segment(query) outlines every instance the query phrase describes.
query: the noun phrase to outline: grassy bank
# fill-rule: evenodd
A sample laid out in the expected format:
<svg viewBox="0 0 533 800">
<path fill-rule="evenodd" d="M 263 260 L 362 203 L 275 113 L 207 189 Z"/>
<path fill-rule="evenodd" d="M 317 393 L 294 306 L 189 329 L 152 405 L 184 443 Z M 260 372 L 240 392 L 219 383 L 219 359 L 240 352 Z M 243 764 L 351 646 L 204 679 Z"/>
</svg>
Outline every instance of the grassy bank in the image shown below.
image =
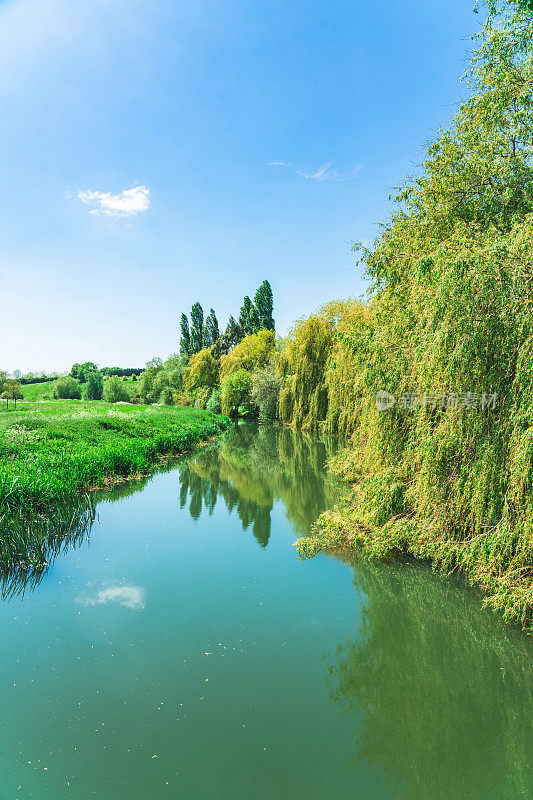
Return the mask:
<svg viewBox="0 0 533 800">
<path fill-rule="evenodd" d="M 89 525 L 95 512 L 89 490 L 117 479 L 139 476 L 150 472 L 162 456 L 188 451 L 200 442 L 224 430 L 229 425 L 225 418 L 187 408 L 148 407 L 75 401 L 21 402 L 16 411 L 0 412 L 0 570 L 9 571 L 18 568 L 35 569 L 45 561 L 53 541 L 59 545 L 63 537 Z"/>
</svg>

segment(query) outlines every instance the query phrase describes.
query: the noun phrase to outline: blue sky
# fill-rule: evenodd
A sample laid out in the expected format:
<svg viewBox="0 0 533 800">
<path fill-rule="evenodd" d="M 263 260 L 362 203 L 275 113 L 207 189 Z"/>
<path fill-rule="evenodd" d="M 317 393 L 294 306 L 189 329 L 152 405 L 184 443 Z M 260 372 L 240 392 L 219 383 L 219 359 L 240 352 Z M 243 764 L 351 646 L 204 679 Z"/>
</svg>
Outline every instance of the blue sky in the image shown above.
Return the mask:
<svg viewBox="0 0 533 800">
<path fill-rule="evenodd" d="M 142 366 L 153 354 L 164 357 L 177 350 L 178 318 L 198 298 L 206 311 L 213 305 L 222 326 L 266 277 L 273 285 L 278 331 L 284 334 L 293 321 L 331 299 L 363 294 L 366 284 L 350 248 L 354 240 L 372 241 L 390 210 L 388 195 L 405 176 L 413 173 L 425 144 L 450 117 L 466 86 L 460 82 L 471 34 L 479 23 L 470 0 L 263 0 L 6 0 L 0 3 L 0 203 L 1 369 L 64 370 L 76 361 L 93 360 L 102 365 Z"/>
</svg>

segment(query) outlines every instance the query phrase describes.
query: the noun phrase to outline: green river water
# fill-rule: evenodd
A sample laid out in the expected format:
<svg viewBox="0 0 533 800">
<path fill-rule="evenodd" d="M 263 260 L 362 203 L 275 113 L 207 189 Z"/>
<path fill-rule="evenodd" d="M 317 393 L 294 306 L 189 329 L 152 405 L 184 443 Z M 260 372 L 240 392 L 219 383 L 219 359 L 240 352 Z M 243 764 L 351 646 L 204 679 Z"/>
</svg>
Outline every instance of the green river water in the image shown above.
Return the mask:
<svg viewBox="0 0 533 800">
<path fill-rule="evenodd" d="M 324 464 L 337 442 L 290 431 L 244 425 L 144 482 L 124 485 L 100 498 L 97 519 L 87 540 L 56 559 L 40 583 L 0 603 L 2 650 L 0 661 L 0 800 L 114 799 L 253 800 L 512 800 L 533 798 L 533 642 L 519 631 L 506 626 L 481 604 L 480 596 L 457 579 L 443 578 L 420 564 L 347 562 L 325 554 L 301 563 L 293 546 L 325 507 L 333 505 L 341 489 L 325 473 Z"/>
</svg>

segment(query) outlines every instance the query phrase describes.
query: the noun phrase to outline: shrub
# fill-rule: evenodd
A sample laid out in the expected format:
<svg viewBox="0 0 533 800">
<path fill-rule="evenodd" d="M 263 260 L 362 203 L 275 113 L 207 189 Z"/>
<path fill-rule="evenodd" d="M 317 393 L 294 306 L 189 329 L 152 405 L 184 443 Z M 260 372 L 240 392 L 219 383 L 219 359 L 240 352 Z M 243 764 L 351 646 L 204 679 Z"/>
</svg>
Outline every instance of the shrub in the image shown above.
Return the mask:
<svg viewBox="0 0 533 800">
<path fill-rule="evenodd" d="M 58 379 L 53 383 L 51 393 L 53 399 L 81 399 L 81 389 L 79 381 L 77 379 L 70 377 L 64 377 Z"/>
<path fill-rule="evenodd" d="M 250 373 L 242 368 L 228 375 L 222 382 L 221 387 L 221 402 L 222 412 L 229 416 L 235 416 L 240 406 L 249 400 L 252 381 Z"/>
<path fill-rule="evenodd" d="M 154 370 L 148 369 L 141 374 L 139 381 L 139 392 L 142 402 L 149 405 L 155 402 L 159 398 L 155 392 L 154 382 L 155 380 L 155 374 Z"/>
<path fill-rule="evenodd" d="M 277 374 L 273 365 L 271 363 L 266 367 L 255 371 L 252 376 L 252 383 L 251 398 L 254 404 L 258 407 L 260 420 L 266 423 L 271 423 L 276 419 L 279 393 L 281 384 L 281 380 Z"/>
<path fill-rule="evenodd" d="M 159 400 L 161 404 L 168 405 L 172 405 L 174 401 L 173 400 L 173 394 L 172 390 L 170 386 L 166 386 L 162 391 Z"/>
<path fill-rule="evenodd" d="M 206 405 L 206 409 L 212 413 L 216 414 L 221 413 L 221 393 L 220 389 L 214 389 Z"/>
<path fill-rule="evenodd" d="M 196 391 L 195 395 L 195 399 L 198 403 L 198 408 L 204 410 L 206 407 L 212 391 L 209 387 L 202 387 Z"/>
<path fill-rule="evenodd" d="M 126 402 L 130 402 L 130 396 L 126 386 L 124 385 L 119 377 L 114 376 L 108 378 L 105 382 L 103 389 L 103 401 L 109 403 Z"/>
<path fill-rule="evenodd" d="M 90 400 L 101 400 L 103 393 L 103 380 L 101 374 L 98 372 L 92 372 L 88 374 L 85 392 L 85 399 Z"/>
</svg>

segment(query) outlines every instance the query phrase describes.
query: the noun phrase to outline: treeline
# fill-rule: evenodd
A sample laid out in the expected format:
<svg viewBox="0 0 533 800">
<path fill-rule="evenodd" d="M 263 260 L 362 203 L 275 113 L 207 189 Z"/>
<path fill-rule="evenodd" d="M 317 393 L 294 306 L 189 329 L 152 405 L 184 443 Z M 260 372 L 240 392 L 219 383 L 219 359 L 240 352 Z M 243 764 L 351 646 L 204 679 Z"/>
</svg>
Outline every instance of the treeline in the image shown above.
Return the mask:
<svg viewBox="0 0 533 800">
<path fill-rule="evenodd" d="M 231 314 L 224 332 L 220 334 L 218 322 L 215 312 L 212 307 L 204 323 L 204 314 L 202 306 L 197 301 L 192 307 L 190 314 L 190 323 L 186 314 L 182 312 L 180 326 L 181 331 L 180 342 L 180 354 L 185 361 L 205 348 L 213 348 L 213 354 L 217 359 L 226 354 L 246 336 L 256 333 L 262 330 L 275 331 L 275 324 L 273 316 L 273 293 L 269 282 L 265 279 L 258 289 L 252 302 L 249 296 L 245 296 L 237 322 Z"/>
<path fill-rule="evenodd" d="M 280 383 L 273 364 L 276 347 L 273 294 L 269 283 L 266 279 L 257 290 L 253 302 L 245 296 L 237 322 L 231 315 L 223 333 L 220 333 L 215 312 L 212 308 L 205 321 L 202 306 L 197 301 L 191 311 L 191 325 L 185 313 L 181 319 L 180 353 L 172 355 L 164 361 L 156 356 L 143 369 L 99 368 L 93 361 L 73 365 L 69 375 L 56 380 L 51 391 L 53 398 L 99 400 L 106 402 L 128 402 L 145 404 L 192 405 L 218 413 L 223 410 L 226 415 L 260 416 L 267 421 L 276 418 L 277 395 Z"/>
<path fill-rule="evenodd" d="M 430 559 L 447 570 L 458 568 L 487 592 L 489 602 L 508 618 L 531 624 L 533 605 L 533 248 L 533 16 L 529 8 L 501 0 L 491 4 L 487 22 L 478 35 L 469 74 L 471 97 L 459 107 L 451 125 L 430 146 L 419 176 L 405 185 L 398 197 L 398 207 L 372 249 L 358 249 L 374 286 L 368 303 L 334 303 L 296 325 L 284 349 L 280 417 L 291 424 L 349 434 L 350 446 L 337 463 L 337 471 L 357 486 L 356 500 L 339 511 L 324 515 L 315 544 L 302 544 L 302 553 L 340 541 L 354 543 L 373 555 L 399 551 Z"/>
<path fill-rule="evenodd" d="M 44 373 L 45 372 L 36 374 L 31 372 L 24 374 L 19 370 L 15 370 L 10 376 L 5 370 L 0 370 L 0 380 L 12 379 L 16 381 L 21 385 L 30 385 L 48 382 L 56 380 L 60 373 L 55 372 L 50 374 Z"/>
<path fill-rule="evenodd" d="M 256 292 L 253 303 L 247 295 L 244 299 L 237 322 L 231 314 L 224 332 L 220 334 L 217 316 L 212 308 L 204 322 L 203 307 L 198 302 L 193 305 L 189 319 L 186 314 L 182 314 L 180 328 L 180 353 L 173 355 L 164 362 L 158 358 L 152 359 L 141 374 L 134 400 L 147 404 L 156 403 L 190 405 L 217 413 L 222 412 L 228 415 L 257 416 L 262 408 L 267 411 L 263 396 L 259 397 L 259 386 L 273 377 L 276 394 L 279 383 L 276 376 L 271 376 L 271 364 L 276 346 L 273 293 L 269 282 L 265 280 Z"/>
</svg>

